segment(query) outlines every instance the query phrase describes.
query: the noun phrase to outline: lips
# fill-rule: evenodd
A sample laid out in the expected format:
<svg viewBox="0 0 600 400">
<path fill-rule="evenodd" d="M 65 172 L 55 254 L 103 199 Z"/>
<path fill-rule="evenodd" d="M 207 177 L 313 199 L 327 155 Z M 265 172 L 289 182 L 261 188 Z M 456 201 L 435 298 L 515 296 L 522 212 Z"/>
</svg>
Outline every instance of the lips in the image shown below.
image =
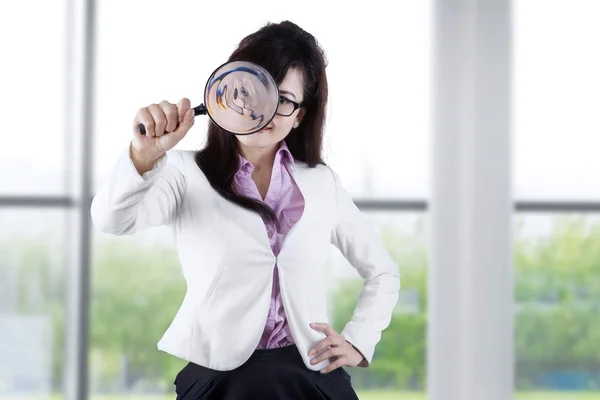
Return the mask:
<svg viewBox="0 0 600 400">
<path fill-rule="evenodd" d="M 273 129 L 271 127 L 267 127 L 265 128 L 264 128 L 258 132 L 267 132 Z"/>
</svg>

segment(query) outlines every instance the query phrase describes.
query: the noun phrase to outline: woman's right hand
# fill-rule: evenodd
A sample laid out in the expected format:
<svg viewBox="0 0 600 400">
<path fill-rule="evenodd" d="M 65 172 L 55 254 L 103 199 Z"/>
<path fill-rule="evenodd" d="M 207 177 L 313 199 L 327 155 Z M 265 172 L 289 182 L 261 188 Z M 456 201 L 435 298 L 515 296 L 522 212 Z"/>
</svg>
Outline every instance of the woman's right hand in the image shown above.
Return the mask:
<svg viewBox="0 0 600 400">
<path fill-rule="evenodd" d="M 182 98 L 177 105 L 164 101 L 139 109 L 133 122 L 133 131 L 134 137 L 131 143 L 131 155 L 136 166 L 140 165 L 144 165 L 143 169 L 150 166 L 166 152 L 171 149 L 182 140 L 193 125 L 194 121 L 194 110 L 190 107 L 190 99 Z M 145 135 L 141 134 L 138 127 L 139 124 L 143 124 L 146 131 Z"/>
</svg>

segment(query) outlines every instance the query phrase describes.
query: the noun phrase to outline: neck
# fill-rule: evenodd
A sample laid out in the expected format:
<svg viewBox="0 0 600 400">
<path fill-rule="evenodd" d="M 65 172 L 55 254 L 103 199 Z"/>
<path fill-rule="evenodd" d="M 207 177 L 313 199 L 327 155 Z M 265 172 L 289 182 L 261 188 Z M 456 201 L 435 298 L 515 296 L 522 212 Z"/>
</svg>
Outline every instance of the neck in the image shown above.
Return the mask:
<svg viewBox="0 0 600 400">
<path fill-rule="evenodd" d="M 272 169 L 277 151 L 279 150 L 280 144 L 275 145 L 270 147 L 260 148 L 249 147 L 244 145 L 240 142 L 238 142 L 238 148 L 241 155 L 253 165 L 255 172 Z"/>
</svg>

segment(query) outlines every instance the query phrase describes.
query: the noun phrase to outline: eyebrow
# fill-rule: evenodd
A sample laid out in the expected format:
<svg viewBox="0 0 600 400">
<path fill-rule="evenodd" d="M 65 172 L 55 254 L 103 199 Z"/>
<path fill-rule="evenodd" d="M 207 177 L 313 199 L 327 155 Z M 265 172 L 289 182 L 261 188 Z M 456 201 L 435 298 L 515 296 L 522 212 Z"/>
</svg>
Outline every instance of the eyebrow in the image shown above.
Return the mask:
<svg viewBox="0 0 600 400">
<path fill-rule="evenodd" d="M 295 98 L 293 99 L 297 99 L 295 95 L 291 92 L 283 90 L 280 90 L 280 94 L 287 94 L 292 96 L 293 97 Z"/>
</svg>

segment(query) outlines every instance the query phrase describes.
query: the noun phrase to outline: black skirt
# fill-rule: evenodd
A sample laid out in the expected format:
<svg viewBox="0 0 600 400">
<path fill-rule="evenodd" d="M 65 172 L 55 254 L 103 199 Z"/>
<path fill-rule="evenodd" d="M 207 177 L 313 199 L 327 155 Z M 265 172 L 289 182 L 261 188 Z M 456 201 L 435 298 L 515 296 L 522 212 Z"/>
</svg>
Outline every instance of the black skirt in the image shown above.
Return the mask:
<svg viewBox="0 0 600 400">
<path fill-rule="evenodd" d="M 249 359 L 242 366 L 230 371 L 216 371 L 190 362 L 178 373 L 174 382 L 178 400 L 304 400 L 336 400 L 359 399 L 351 385 L 351 377 L 342 367 L 326 374 L 306 368 L 296 345 L 276 349 L 256 350 Z"/>
</svg>

